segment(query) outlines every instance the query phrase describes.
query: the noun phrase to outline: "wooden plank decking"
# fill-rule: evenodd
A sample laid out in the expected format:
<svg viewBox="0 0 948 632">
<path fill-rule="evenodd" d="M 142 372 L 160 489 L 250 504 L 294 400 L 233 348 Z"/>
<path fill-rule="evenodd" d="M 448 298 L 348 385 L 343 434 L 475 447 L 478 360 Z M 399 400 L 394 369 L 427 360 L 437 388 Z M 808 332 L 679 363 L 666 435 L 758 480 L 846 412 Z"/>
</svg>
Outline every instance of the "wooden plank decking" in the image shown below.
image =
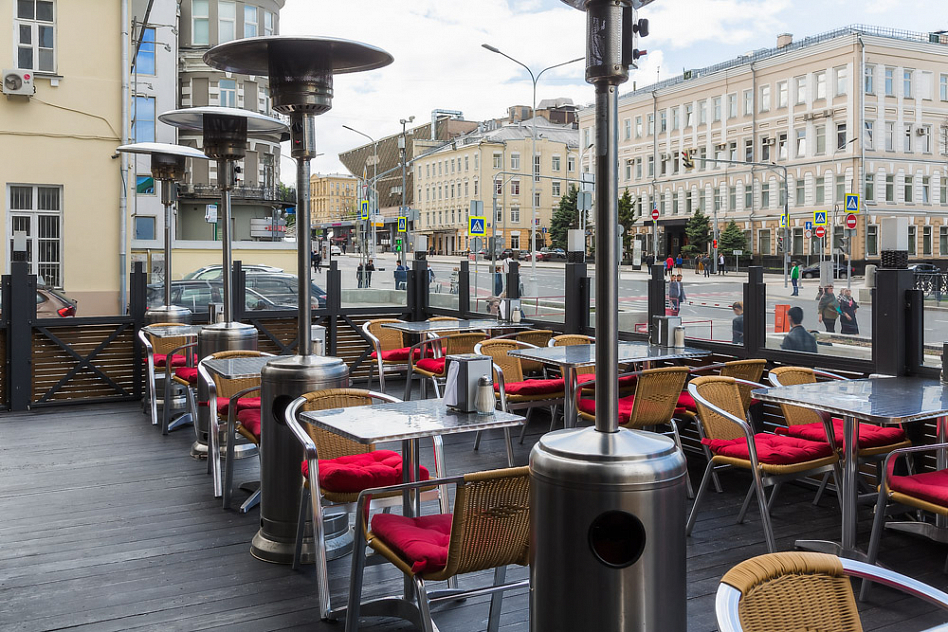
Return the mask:
<svg viewBox="0 0 948 632">
<path fill-rule="evenodd" d="M 318 621 L 312 566 L 300 572 L 255 560 L 249 553 L 249 542 L 257 528 L 258 510 L 246 515 L 224 511 L 213 497 L 204 464 L 187 456 L 193 433 L 185 428 L 163 438 L 134 404 L 103 404 L 0 415 L 0 631 L 74 630 L 330 630 L 338 632 L 342 627 Z M 755 510 L 743 526 L 734 520 L 749 479 L 738 474 L 724 474 L 725 493 L 712 495 L 688 543 L 688 611 L 690 632 L 714 631 L 713 596 L 722 573 L 739 561 L 766 551 Z M 789 550 L 797 537 L 838 538 L 839 515 L 831 495 L 818 507 L 811 506 L 812 491 L 789 486 L 782 494 L 772 514 L 779 548 Z M 920 601 L 880 588 L 863 608 L 865 629 L 906 632 L 921 630 L 948 619 Z M 890 532 L 883 541 L 882 562 L 942 589 L 948 588 L 948 580 L 941 570 L 948 547 Z M 451 473 L 504 466 L 505 459 L 499 432 L 486 438 L 479 453 L 471 452 L 471 437 L 457 436 L 445 440 Z M 435 611 L 435 621 L 443 631 L 486 629 L 486 598 L 446 605 Z M 502 628 L 511 631 L 528 630 L 527 595 L 522 591 L 505 599 Z M 400 576 L 390 569 L 370 568 L 366 575 L 368 596 L 398 590 Z M 347 588 L 347 558 L 331 564 L 333 595 L 340 601 Z M 376 630 L 410 629 L 402 622 L 366 619 L 362 628 Z M 860 513 L 860 541 L 865 546 L 871 519 L 867 509 Z M 519 462 L 526 463 L 530 440 L 516 450 Z M 692 477 L 697 486 L 702 463 L 692 458 Z M 547 424 L 539 414 L 530 429 L 537 434 Z M 241 462 L 238 469 L 253 474 L 255 460 Z"/>
</svg>

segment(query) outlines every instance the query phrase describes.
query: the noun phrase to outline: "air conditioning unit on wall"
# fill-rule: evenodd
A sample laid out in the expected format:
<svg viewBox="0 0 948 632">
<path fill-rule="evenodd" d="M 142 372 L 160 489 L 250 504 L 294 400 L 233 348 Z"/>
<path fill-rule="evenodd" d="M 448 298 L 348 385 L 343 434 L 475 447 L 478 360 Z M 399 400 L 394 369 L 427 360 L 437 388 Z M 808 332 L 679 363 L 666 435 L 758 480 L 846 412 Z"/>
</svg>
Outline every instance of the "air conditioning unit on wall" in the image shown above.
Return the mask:
<svg viewBox="0 0 948 632">
<path fill-rule="evenodd" d="M 35 89 L 33 81 L 33 75 L 32 71 L 15 69 L 5 69 L 3 72 L 3 83 L 2 88 L 3 94 L 10 95 L 31 96 L 35 93 Z"/>
<path fill-rule="evenodd" d="M 921 127 L 916 127 L 915 132 L 916 136 L 925 136 L 927 132 L 927 128 L 919 126 Z"/>
</svg>

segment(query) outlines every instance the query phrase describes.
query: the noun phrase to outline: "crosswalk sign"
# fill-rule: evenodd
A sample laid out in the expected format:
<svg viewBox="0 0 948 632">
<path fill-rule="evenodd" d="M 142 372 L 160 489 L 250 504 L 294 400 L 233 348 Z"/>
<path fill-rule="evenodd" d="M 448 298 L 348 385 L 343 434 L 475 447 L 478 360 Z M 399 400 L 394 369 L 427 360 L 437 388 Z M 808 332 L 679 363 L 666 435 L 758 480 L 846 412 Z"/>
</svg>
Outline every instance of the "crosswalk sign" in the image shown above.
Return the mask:
<svg viewBox="0 0 948 632">
<path fill-rule="evenodd" d="M 368 220 L 369 205 L 367 200 L 363 200 L 361 203 L 361 220 Z"/>
<path fill-rule="evenodd" d="M 469 236 L 486 236 L 486 216 L 469 216 Z"/>
<path fill-rule="evenodd" d="M 859 194 L 845 194 L 845 207 L 847 213 L 859 213 Z"/>
<path fill-rule="evenodd" d="M 779 223 L 780 228 L 786 228 L 787 226 L 787 215 L 783 214 L 781 214 L 780 219 L 780 225 Z"/>
<path fill-rule="evenodd" d="M 823 210 L 824 211 L 814 211 L 814 219 L 813 224 L 816 226 L 825 226 L 827 223 L 827 211 Z"/>
<path fill-rule="evenodd" d="M 398 232 L 403 233 L 407 232 L 407 217 L 398 217 Z"/>
</svg>

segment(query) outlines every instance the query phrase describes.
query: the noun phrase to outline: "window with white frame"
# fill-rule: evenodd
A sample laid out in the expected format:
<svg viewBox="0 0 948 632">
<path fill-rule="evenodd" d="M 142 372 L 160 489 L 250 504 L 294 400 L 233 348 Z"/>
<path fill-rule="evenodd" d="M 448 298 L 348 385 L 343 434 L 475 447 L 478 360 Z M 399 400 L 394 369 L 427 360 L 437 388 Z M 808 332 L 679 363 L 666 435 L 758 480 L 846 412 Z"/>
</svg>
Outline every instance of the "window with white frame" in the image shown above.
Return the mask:
<svg viewBox="0 0 948 632">
<path fill-rule="evenodd" d="M 219 99 L 221 107 L 237 108 L 237 85 L 235 80 L 231 79 L 221 79 L 219 82 Z"/>
<path fill-rule="evenodd" d="M 16 5 L 16 19 L 14 20 L 16 49 L 16 64 L 19 69 L 50 73 L 56 72 L 55 40 L 55 3 L 51 0 L 17 0 Z"/>
<path fill-rule="evenodd" d="M 914 80 L 914 70 L 910 69 L 903 69 L 903 98 L 913 98 L 914 96 L 913 86 Z"/>
<path fill-rule="evenodd" d="M 754 204 L 754 192 L 752 184 L 745 184 L 744 193 L 744 210 L 746 211 L 752 209 Z"/>
<path fill-rule="evenodd" d="M 27 261 L 30 267 L 30 272 L 38 276 L 40 282 L 55 287 L 63 287 L 62 244 L 62 210 L 61 206 L 62 190 L 61 186 L 37 185 L 9 185 L 8 190 L 8 213 L 10 220 L 9 248 L 8 253 L 13 253 L 12 243 L 13 235 L 19 232 L 27 233 Z"/>
<path fill-rule="evenodd" d="M 574 172 L 576 169 L 576 160 L 575 156 L 567 156 L 567 173 Z"/>
<path fill-rule="evenodd" d="M 874 94 L 874 80 L 875 66 L 871 65 L 866 65 L 864 68 L 864 92 L 867 94 Z"/>
<path fill-rule="evenodd" d="M 636 116 L 635 121 L 635 138 L 642 138 L 643 128 L 643 120 L 642 116 Z"/>
<path fill-rule="evenodd" d="M 498 177 L 494 180 L 495 188 L 494 186 L 495 194 L 499 196 L 503 194 L 503 183 L 502 179 Z"/>
<path fill-rule="evenodd" d="M 909 175 L 905 175 L 903 183 L 903 199 L 905 203 L 914 203 L 914 177 Z"/>
<path fill-rule="evenodd" d="M 867 225 L 866 243 L 867 251 L 867 255 L 872 256 L 878 256 L 879 251 L 878 236 L 878 226 L 874 225 Z"/>
<path fill-rule="evenodd" d="M 771 105 L 770 101 L 771 95 L 771 85 L 761 85 L 760 88 L 760 111 L 762 112 L 769 111 Z"/>
<path fill-rule="evenodd" d="M 659 113 L 659 132 L 663 133 L 667 131 L 667 110 L 662 109 Z M 585 144 L 588 145 L 588 142 Z"/>
<path fill-rule="evenodd" d="M 511 235 L 510 238 L 511 249 L 516 250 L 520 248 L 520 235 Z"/>
<path fill-rule="evenodd" d="M 655 119 L 654 114 L 648 114 L 646 118 L 647 122 L 647 135 L 651 136 L 654 135 L 655 129 Z"/>
<path fill-rule="evenodd" d="M 835 182 L 836 189 L 835 196 L 835 202 L 839 204 L 844 204 L 845 196 L 845 182 L 842 177 L 837 175 Z"/>
<path fill-rule="evenodd" d="M 766 210 L 770 208 L 771 201 L 770 198 L 770 183 L 761 183 L 761 208 Z"/>
<path fill-rule="evenodd" d="M 805 104 L 806 100 L 806 88 L 807 78 L 806 75 L 800 76 L 794 78 L 794 94 L 795 104 L 798 105 Z"/>
<path fill-rule="evenodd" d="M 520 171 L 520 153 L 512 153 L 510 156 L 510 169 L 513 171 Z"/>
<path fill-rule="evenodd" d="M 552 181 L 551 186 L 551 192 L 553 197 L 561 197 L 561 181 Z"/>
<path fill-rule="evenodd" d="M 837 151 L 846 149 L 847 141 L 847 123 L 838 123 L 836 126 L 836 147 Z"/>
<path fill-rule="evenodd" d="M 698 119 L 698 125 L 707 125 L 707 101 L 699 101 L 697 105 Z"/>
<path fill-rule="evenodd" d="M 885 175 L 885 202 L 895 202 L 895 196 L 894 191 L 895 187 L 894 180 L 894 175 Z"/>
<path fill-rule="evenodd" d="M 943 174 L 940 181 L 940 205 L 948 205 L 948 182 Z"/>
<path fill-rule="evenodd" d="M 503 154 L 500 152 L 493 152 L 493 168 L 498 170 L 503 169 Z"/>
<path fill-rule="evenodd" d="M 639 157 L 635 159 L 635 178 L 638 180 L 642 178 L 642 159 L 643 158 Z"/>
<path fill-rule="evenodd" d="M 692 103 L 688 103 L 684 105 L 684 127 L 687 128 L 693 127 L 694 125 L 693 109 L 694 107 Z"/>
<path fill-rule="evenodd" d="M 864 123 L 864 139 L 865 149 L 870 150 L 874 149 L 873 137 L 874 131 L 874 121 L 866 120 Z"/>
<path fill-rule="evenodd" d="M 931 153 L 931 125 L 922 125 L 917 128 L 918 141 L 917 139 L 917 150 L 924 153 Z"/>
<path fill-rule="evenodd" d="M 218 43 L 224 43 L 236 39 L 236 2 L 221 0 L 218 3 Z"/>
<path fill-rule="evenodd" d="M 785 131 L 778 134 L 777 143 L 777 160 L 786 160 L 789 158 L 788 147 L 788 135 Z"/>
<path fill-rule="evenodd" d="M 823 176 L 816 178 L 815 191 L 815 204 L 819 205 L 826 203 L 826 178 Z"/>
<path fill-rule="evenodd" d="M 141 39 L 135 59 L 134 68 L 134 72 L 139 75 L 155 75 L 155 29 L 151 27 L 147 27 L 142 30 Z"/>
<path fill-rule="evenodd" d="M 515 224 L 519 224 L 521 220 L 520 217 L 520 206 L 512 206 L 510 210 L 510 221 Z"/>
<path fill-rule="evenodd" d="M 670 109 L 671 123 L 671 128 L 674 132 L 674 130 L 678 130 L 680 126 L 679 107 L 675 107 Z"/>
<path fill-rule="evenodd" d="M 733 211 L 737 211 L 737 190 L 736 186 L 730 186 L 728 189 L 728 210 Z"/>
<path fill-rule="evenodd" d="M 624 134 L 624 140 L 629 140 L 631 137 L 631 132 L 632 128 L 631 119 L 626 118 L 623 122 Z"/>
<path fill-rule="evenodd" d="M 884 84 L 885 96 L 895 96 L 894 79 L 895 69 L 891 67 L 885 67 L 884 72 Z"/>
<path fill-rule="evenodd" d="M 133 103 L 132 137 L 135 143 L 144 142 L 155 142 L 155 128 L 156 106 L 154 97 L 136 96 Z"/>
<path fill-rule="evenodd" d="M 654 156 L 648 156 L 646 161 L 647 167 L 647 177 L 654 177 Z"/>
<path fill-rule="evenodd" d="M 795 206 L 801 207 L 805 205 L 805 180 L 802 178 L 798 178 L 795 183 Z"/>
<path fill-rule="evenodd" d="M 722 211 L 722 201 L 723 193 L 724 186 L 713 189 L 713 209 L 716 211 Z"/>
<path fill-rule="evenodd" d="M 541 203 L 541 192 L 538 188 L 534 193 L 533 200 L 533 204 L 535 207 L 539 207 Z"/>
<path fill-rule="evenodd" d="M 834 96 L 842 96 L 847 94 L 848 90 L 848 68 L 844 66 L 834 69 L 835 77 L 835 85 Z"/>
<path fill-rule="evenodd" d="M 864 191 L 864 196 L 865 202 L 873 202 L 875 198 L 875 175 L 872 173 L 865 174 Z"/>
<path fill-rule="evenodd" d="M 752 90 L 743 90 L 743 113 L 746 117 L 752 115 L 753 111 L 753 103 L 754 95 Z"/>
<path fill-rule="evenodd" d="M 754 162 L 754 139 L 744 139 L 744 162 Z"/>
<path fill-rule="evenodd" d="M 553 155 L 551 159 L 551 171 L 555 172 L 559 172 L 561 169 L 561 156 L 557 155 Z M 467 170 L 467 162 L 465 159 L 465 170 Z"/>
<path fill-rule="evenodd" d="M 624 163 L 624 180 L 628 181 L 631 180 L 632 174 L 632 159 L 627 159 Z"/>
<path fill-rule="evenodd" d="M 770 229 L 760 229 L 758 232 L 758 253 L 761 255 L 771 255 L 771 233 Z"/>
<path fill-rule="evenodd" d="M 826 71 L 823 72 L 819 72 L 814 75 L 816 87 L 815 94 L 815 100 L 826 99 Z"/>
<path fill-rule="evenodd" d="M 784 108 L 788 107 L 789 101 L 789 85 L 787 81 L 781 81 L 777 83 L 777 108 Z"/>
<path fill-rule="evenodd" d="M 912 152 L 912 144 L 913 126 L 910 122 L 904 125 L 903 141 L 903 151 L 907 153 Z"/>
<path fill-rule="evenodd" d="M 948 226 L 941 226 L 939 229 L 939 254 L 943 256 L 948 255 Z"/>
<path fill-rule="evenodd" d="M 917 227 L 914 225 L 908 225 L 908 253 L 911 257 L 917 255 Z"/>
<path fill-rule="evenodd" d="M 533 158 L 533 164 L 534 182 L 540 182 L 541 162 L 541 154 L 535 154 Z"/>
<path fill-rule="evenodd" d="M 717 122 L 721 120 L 722 114 L 722 97 L 715 97 L 712 101 L 712 121 Z M 943 78 L 947 77 L 943 75 Z"/>
<path fill-rule="evenodd" d="M 518 196 L 520 195 L 520 179 L 515 179 L 510 181 L 510 191 L 511 195 Z"/>
<path fill-rule="evenodd" d="M 763 137 L 761 140 L 761 146 L 760 157 L 761 161 L 766 162 L 770 162 L 772 153 L 771 149 L 773 145 L 774 139 L 769 137 Z"/>
<path fill-rule="evenodd" d="M 885 151 L 894 151 L 894 144 L 895 122 L 884 121 L 885 137 Z"/>
<path fill-rule="evenodd" d="M 796 144 L 795 152 L 796 158 L 805 157 L 806 153 L 806 132 L 805 128 L 800 128 L 795 131 L 795 146 Z"/>
<path fill-rule="evenodd" d="M 264 11 L 264 29 L 263 36 L 270 36 L 274 35 L 274 13 L 268 11 Z"/>
<path fill-rule="evenodd" d="M 257 13 L 258 11 L 257 7 L 249 5 L 244 5 L 244 38 L 256 37 L 258 33 Z"/>
<path fill-rule="evenodd" d="M 931 204 L 931 178 L 928 176 L 921 176 L 921 190 L 922 198 L 921 202 L 924 204 Z"/>
<path fill-rule="evenodd" d="M 823 124 L 815 128 L 816 137 L 815 150 L 816 154 L 819 155 L 826 153 L 826 128 Z"/>
<path fill-rule="evenodd" d="M 727 113 L 728 119 L 736 118 L 738 115 L 738 98 L 736 92 L 731 94 L 727 95 Z"/>
</svg>

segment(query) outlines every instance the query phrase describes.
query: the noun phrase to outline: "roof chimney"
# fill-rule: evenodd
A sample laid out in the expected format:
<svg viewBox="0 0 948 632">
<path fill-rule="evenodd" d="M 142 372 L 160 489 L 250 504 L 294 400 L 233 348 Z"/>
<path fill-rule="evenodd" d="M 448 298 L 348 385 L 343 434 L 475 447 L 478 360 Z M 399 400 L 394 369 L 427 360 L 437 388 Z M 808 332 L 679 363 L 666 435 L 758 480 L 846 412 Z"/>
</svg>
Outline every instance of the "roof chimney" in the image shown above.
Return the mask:
<svg viewBox="0 0 948 632">
<path fill-rule="evenodd" d="M 777 41 L 777 48 L 784 48 L 788 46 L 792 43 L 793 35 L 788 33 L 778 34 Z"/>
</svg>

